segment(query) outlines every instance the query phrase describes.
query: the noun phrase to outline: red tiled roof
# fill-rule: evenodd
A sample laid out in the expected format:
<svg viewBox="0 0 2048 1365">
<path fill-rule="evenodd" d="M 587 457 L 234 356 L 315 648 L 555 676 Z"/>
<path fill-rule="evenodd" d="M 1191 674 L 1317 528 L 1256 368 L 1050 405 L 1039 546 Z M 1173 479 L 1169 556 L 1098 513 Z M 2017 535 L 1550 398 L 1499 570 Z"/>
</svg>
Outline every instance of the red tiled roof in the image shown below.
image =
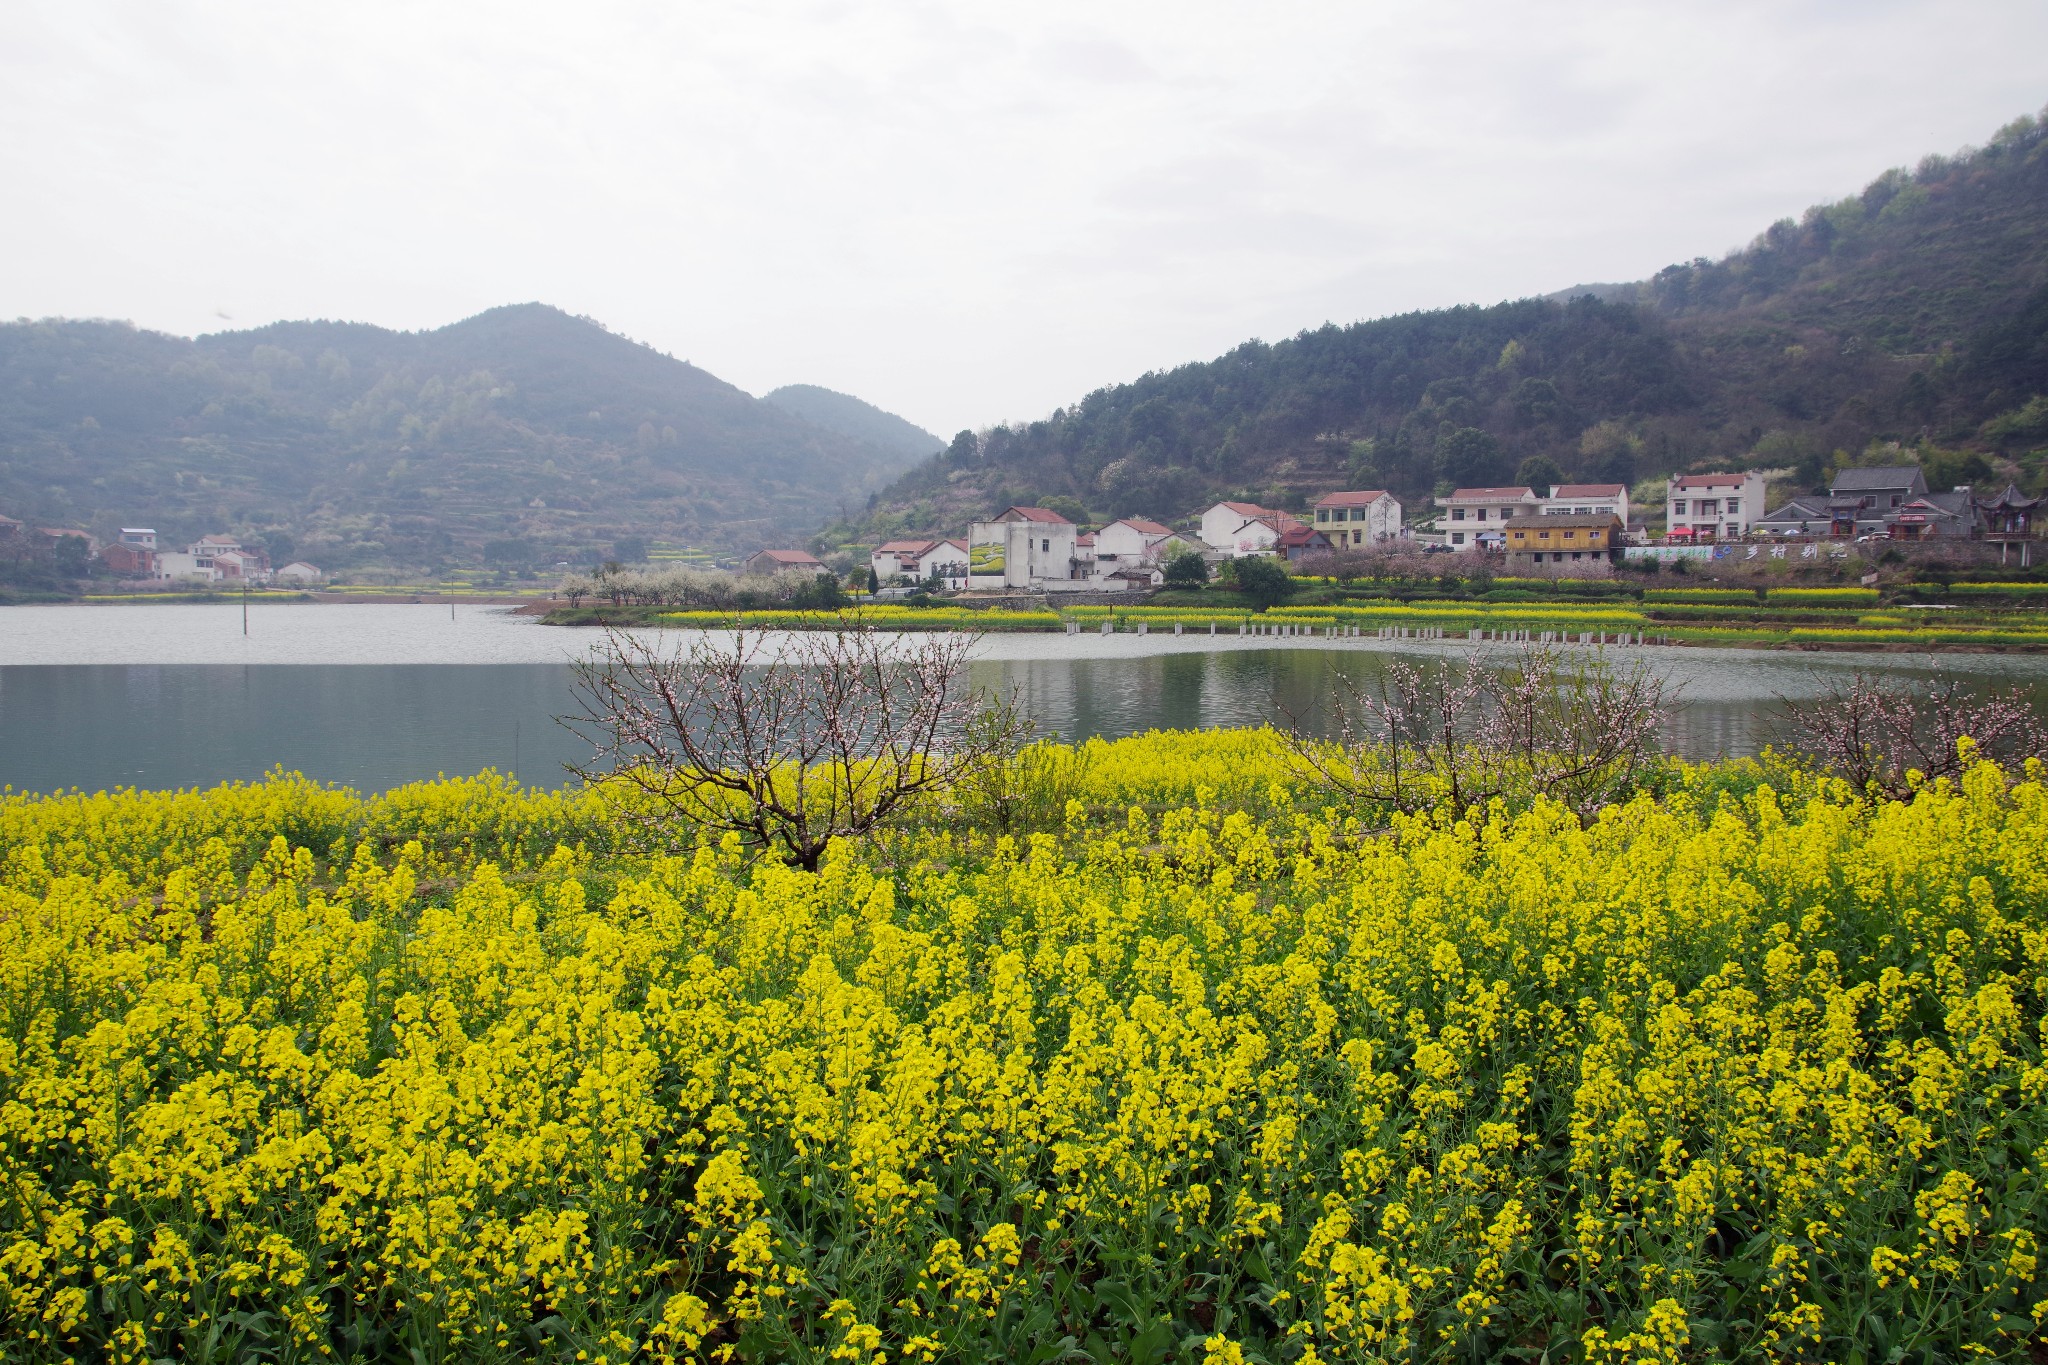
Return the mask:
<svg viewBox="0 0 2048 1365">
<path fill-rule="evenodd" d="M 1297 522 L 1284 530 L 1280 535 L 1279 544 L 1286 547 L 1297 547 L 1311 543 L 1316 540 L 1328 541 L 1320 530 Z"/>
<path fill-rule="evenodd" d="M 1000 520 L 1022 520 L 1041 523 L 1071 524 L 1068 518 L 1056 512 L 1040 507 L 1010 507 L 996 519 Z"/>
<path fill-rule="evenodd" d="M 1354 506 L 1367 506 L 1389 495 L 1385 490 L 1356 490 L 1330 493 L 1319 499 L 1315 505 L 1319 507 Z"/>
<path fill-rule="evenodd" d="M 1745 480 L 1747 476 L 1743 474 L 1718 473 L 1699 475 L 1680 475 L 1671 480 L 1670 487 L 1679 489 L 1707 488 L 1729 486 L 1740 486 Z"/>
<path fill-rule="evenodd" d="M 1626 490 L 1623 484 L 1569 484 L 1554 487 L 1551 494 L 1551 498 L 1613 498 L 1621 496 Z"/>
<path fill-rule="evenodd" d="M 877 547 L 876 554 L 902 554 L 921 555 L 938 543 L 928 540 L 898 540 L 885 543 Z"/>
<path fill-rule="evenodd" d="M 1533 496 L 1533 490 L 1525 486 L 1457 488 L 1451 496 L 1453 500 L 1499 499 L 1503 498 L 1514 499 Z"/>
<path fill-rule="evenodd" d="M 1269 510 L 1256 504 L 1226 501 L 1217 505 L 1237 513 L 1249 519 L 1253 519 L 1266 514 Z"/>
<path fill-rule="evenodd" d="M 757 556 L 765 556 L 777 563 L 796 565 L 813 565 L 821 563 L 814 556 L 807 552 L 799 550 L 765 549 L 757 552 Z"/>
<path fill-rule="evenodd" d="M 1134 517 L 1121 519 L 1121 523 L 1143 534 L 1154 535 L 1168 535 L 1172 533 L 1170 528 L 1148 519 Z"/>
</svg>

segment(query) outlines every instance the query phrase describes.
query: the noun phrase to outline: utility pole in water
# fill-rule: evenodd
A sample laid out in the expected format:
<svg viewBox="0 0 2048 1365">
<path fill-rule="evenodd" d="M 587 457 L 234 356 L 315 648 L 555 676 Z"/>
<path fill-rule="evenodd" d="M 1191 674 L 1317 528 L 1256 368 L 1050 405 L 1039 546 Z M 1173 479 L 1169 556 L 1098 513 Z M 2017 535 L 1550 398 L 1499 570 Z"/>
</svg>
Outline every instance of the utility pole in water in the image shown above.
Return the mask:
<svg viewBox="0 0 2048 1365">
<path fill-rule="evenodd" d="M 249 633 L 248 602 L 248 579 L 244 577 L 242 585 L 242 632 L 246 638 Z"/>
</svg>

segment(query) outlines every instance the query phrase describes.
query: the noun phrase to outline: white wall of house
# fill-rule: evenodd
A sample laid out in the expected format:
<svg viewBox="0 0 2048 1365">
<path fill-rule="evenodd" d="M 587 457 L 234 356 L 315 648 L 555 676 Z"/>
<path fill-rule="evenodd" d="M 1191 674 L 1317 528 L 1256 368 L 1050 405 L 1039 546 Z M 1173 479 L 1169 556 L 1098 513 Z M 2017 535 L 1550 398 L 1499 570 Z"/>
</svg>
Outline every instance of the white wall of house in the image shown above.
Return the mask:
<svg viewBox="0 0 2048 1365">
<path fill-rule="evenodd" d="M 1021 519 L 1013 521 L 976 522 L 969 529 L 970 588 L 1007 588 L 1054 587 L 1077 583 L 1074 562 L 1078 528 L 1071 522 L 1048 523 Z"/>
<path fill-rule="evenodd" d="M 1614 515 L 1627 527 L 1630 519 L 1630 508 L 1626 486 L 1564 485 L 1552 490 L 1551 495 L 1541 500 L 1540 511 L 1547 515 Z"/>
<path fill-rule="evenodd" d="M 1527 515 L 1539 510 L 1539 501 L 1531 489 L 1519 487 L 1458 490 L 1454 495 L 1435 499 L 1440 510 L 1434 525 L 1454 551 L 1479 549 L 1481 533 L 1498 534 L 1506 522 L 1516 515 Z"/>
<path fill-rule="evenodd" d="M 1765 515 L 1765 478 L 1759 470 L 1738 474 L 1681 475 L 1671 478 L 1667 492 L 1667 535 L 1681 527 L 1690 527 L 1694 539 L 1734 540 L 1748 534 L 1754 523 Z"/>
<path fill-rule="evenodd" d="M 1402 534 L 1403 507 L 1389 492 L 1363 506 L 1318 504 L 1314 509 L 1312 525 L 1327 536 L 1334 548 L 1360 548 L 1398 538 Z"/>
<path fill-rule="evenodd" d="M 1234 548 L 1240 529 L 1248 520 L 1268 510 L 1249 503 L 1218 503 L 1202 514 L 1199 534 L 1202 540 L 1220 552 L 1230 556 L 1238 552 Z"/>
<path fill-rule="evenodd" d="M 199 557 L 187 552 L 160 552 L 157 557 L 157 575 L 160 579 L 172 581 L 191 579 L 214 581 L 220 577 L 209 558 L 203 566 Z"/>
<path fill-rule="evenodd" d="M 917 574 L 921 581 L 936 576 L 949 587 L 965 587 L 968 574 L 968 553 L 964 542 L 952 540 L 940 540 L 923 553 L 918 560 Z"/>
</svg>

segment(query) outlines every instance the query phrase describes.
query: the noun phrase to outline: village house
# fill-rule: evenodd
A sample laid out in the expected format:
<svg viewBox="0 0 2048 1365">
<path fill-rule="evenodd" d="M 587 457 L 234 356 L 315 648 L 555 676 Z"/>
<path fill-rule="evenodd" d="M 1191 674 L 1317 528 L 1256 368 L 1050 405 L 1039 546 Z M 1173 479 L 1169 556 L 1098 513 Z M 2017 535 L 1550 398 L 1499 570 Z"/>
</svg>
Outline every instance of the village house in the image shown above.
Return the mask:
<svg viewBox="0 0 2048 1365">
<path fill-rule="evenodd" d="M 1177 532 L 1156 521 L 1137 517 L 1122 519 L 1077 540 L 1077 556 L 1089 567 L 1089 576 L 1112 588 L 1163 582 L 1165 563 L 1179 553 L 1190 552 L 1209 557 L 1210 547 L 1191 536 Z"/>
<path fill-rule="evenodd" d="M 1831 480 L 1827 505 L 1830 518 L 1830 533 L 1837 536 L 1855 536 L 1889 534 L 1888 519 L 1906 504 L 1929 493 L 1923 471 L 1916 465 L 1843 469 Z"/>
<path fill-rule="evenodd" d="M 1765 479 L 1761 472 L 1723 473 L 1673 475 L 1667 485 L 1666 538 L 1694 544 L 1737 540 L 1748 534 L 1756 522 L 1765 517 Z"/>
<path fill-rule="evenodd" d="M 23 522 L 0 514 L 0 541 L 14 540 L 20 538 Z"/>
<path fill-rule="evenodd" d="M 1566 484 L 1553 487 L 1548 496 L 1540 500 L 1540 511 L 1547 515 L 1614 515 L 1627 527 L 1630 521 L 1628 490 L 1622 483 L 1605 484 Z"/>
<path fill-rule="evenodd" d="M 1433 499 L 1440 512 L 1433 525 L 1453 550 L 1498 549 L 1504 546 L 1504 524 L 1516 516 L 1534 514 L 1540 510 L 1540 501 L 1532 489 L 1524 486 L 1458 488 L 1450 496 Z"/>
<path fill-rule="evenodd" d="M 921 584 L 936 577 L 944 587 L 963 588 L 967 578 L 968 551 L 965 539 L 942 539 L 893 540 L 878 547 L 871 553 L 870 568 L 878 582 L 886 584 L 899 579 Z"/>
<path fill-rule="evenodd" d="M 1078 526 L 1060 514 L 1041 507 L 1010 507 L 991 521 L 972 523 L 968 538 L 969 587 L 979 589 L 1032 588 L 1055 591 L 1074 590 L 1085 586 L 1087 573 L 1077 555 Z"/>
<path fill-rule="evenodd" d="M 118 539 L 101 551 L 101 559 L 114 574 L 130 579 L 153 579 L 157 577 L 157 533 L 153 528 L 120 528 Z"/>
<path fill-rule="evenodd" d="M 742 574 L 767 576 L 785 572 L 803 572 L 818 574 L 827 572 L 825 565 L 807 551 L 784 549 L 762 549 L 747 557 L 742 564 Z"/>
<path fill-rule="evenodd" d="M 1590 516 L 1533 514 L 1510 519 L 1505 529 L 1507 566 L 1530 567 L 1580 563 L 1610 563 L 1620 556 L 1623 525 L 1613 514 Z"/>
<path fill-rule="evenodd" d="M 1270 509 L 1250 502 L 1224 501 L 1214 505 L 1201 514 L 1198 534 L 1202 540 L 1228 556 L 1232 554 L 1237 531 L 1249 521 L 1268 514 Z"/>
<path fill-rule="evenodd" d="M 303 586 L 315 585 L 325 581 L 325 575 L 318 567 L 304 561 L 295 561 L 275 571 L 273 576 L 276 581 Z"/>
<path fill-rule="evenodd" d="M 1752 523 L 1752 531 L 1758 534 L 1783 537 L 1826 535 L 1830 533 L 1831 517 L 1825 496 L 1807 495 L 1793 498 Z"/>
<path fill-rule="evenodd" d="M 1297 521 L 1283 529 L 1274 546 L 1274 552 L 1290 562 L 1330 552 L 1336 547 L 1332 536 L 1345 534 L 1340 530 L 1327 533 L 1318 528 Z"/>
<path fill-rule="evenodd" d="M 1980 536 L 1983 522 L 1973 488 L 1958 485 L 1947 493 L 1930 492 L 1911 498 L 1890 513 L 1885 520 L 1886 535 L 1895 540 L 1970 539 Z"/>
<path fill-rule="evenodd" d="M 1391 541 L 1403 535 L 1401 502 L 1385 490 L 1356 490 L 1326 494 L 1313 505 L 1313 528 L 1325 534 L 1332 547 L 1356 548 Z"/>
</svg>

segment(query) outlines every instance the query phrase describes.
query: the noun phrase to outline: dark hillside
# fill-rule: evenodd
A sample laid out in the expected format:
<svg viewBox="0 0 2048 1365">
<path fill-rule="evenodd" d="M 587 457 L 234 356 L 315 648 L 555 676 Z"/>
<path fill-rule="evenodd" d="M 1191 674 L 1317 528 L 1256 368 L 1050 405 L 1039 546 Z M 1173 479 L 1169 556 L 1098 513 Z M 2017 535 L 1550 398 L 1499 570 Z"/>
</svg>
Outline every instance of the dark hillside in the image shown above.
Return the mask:
<svg viewBox="0 0 2048 1365">
<path fill-rule="evenodd" d="M 490 561 L 512 566 L 607 555 L 621 541 L 665 540 L 722 551 L 805 534 L 850 499 L 859 499 L 907 460 L 757 400 L 709 373 L 553 308 L 506 306 L 431 332 L 402 333 L 356 323 L 295 322 L 187 341 L 108 322 L 46 321 L 0 326 L 0 509 L 18 517 L 108 529 L 119 522 L 154 524 L 173 541 L 230 530 L 334 568 L 375 562 L 403 570 Z"/>
<path fill-rule="evenodd" d="M 1320 327 L 1275 344 L 1251 341 L 1222 357 L 1102 389 L 1040 422 L 985 430 L 902 477 L 861 520 L 831 529 L 828 542 L 955 528 L 973 514 L 1011 502 L 1070 497 L 1101 518 L 1136 512 L 1180 518 L 1225 495 L 1292 507 L 1335 486 L 1389 486 L 1418 504 L 1446 484 L 1508 482 L 1529 461 L 1530 474 L 1633 483 L 1701 465 L 1791 467 L 1805 481 L 1883 441 L 2020 457 L 2015 473 L 2038 482 L 2042 470 L 2029 442 L 2048 446 L 2048 418 L 2023 404 L 2048 390 L 2048 125 L 2027 117 L 2002 130 L 1987 147 L 1883 175 L 1861 194 L 1776 225 L 1727 260 L 1674 266 L 1641 284 L 1592 286 L 1547 298 Z"/>
</svg>

